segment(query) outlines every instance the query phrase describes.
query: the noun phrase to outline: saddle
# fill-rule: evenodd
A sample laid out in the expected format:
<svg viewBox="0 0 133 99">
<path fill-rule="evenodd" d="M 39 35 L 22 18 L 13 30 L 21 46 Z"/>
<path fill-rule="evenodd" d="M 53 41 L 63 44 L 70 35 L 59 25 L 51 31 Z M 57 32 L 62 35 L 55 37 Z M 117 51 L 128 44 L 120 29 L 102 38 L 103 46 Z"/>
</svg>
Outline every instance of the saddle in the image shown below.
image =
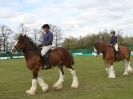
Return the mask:
<svg viewBox="0 0 133 99">
<path fill-rule="evenodd" d="M 121 56 L 120 55 L 120 48 L 118 46 L 118 53 L 115 49 L 114 46 L 110 45 L 109 46 L 113 48 L 114 52 L 114 56 L 115 60 L 120 60 Z"/>
</svg>

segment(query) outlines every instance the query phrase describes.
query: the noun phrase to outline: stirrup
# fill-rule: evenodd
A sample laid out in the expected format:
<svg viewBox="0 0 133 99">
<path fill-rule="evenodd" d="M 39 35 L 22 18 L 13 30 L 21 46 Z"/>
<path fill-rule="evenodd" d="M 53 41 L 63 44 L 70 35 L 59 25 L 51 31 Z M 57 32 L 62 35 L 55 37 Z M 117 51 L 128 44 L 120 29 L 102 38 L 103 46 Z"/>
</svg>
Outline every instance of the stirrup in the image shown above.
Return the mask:
<svg viewBox="0 0 133 99">
<path fill-rule="evenodd" d="M 48 65 L 44 65 L 43 68 L 45 70 L 49 69 L 50 67 Z"/>
</svg>

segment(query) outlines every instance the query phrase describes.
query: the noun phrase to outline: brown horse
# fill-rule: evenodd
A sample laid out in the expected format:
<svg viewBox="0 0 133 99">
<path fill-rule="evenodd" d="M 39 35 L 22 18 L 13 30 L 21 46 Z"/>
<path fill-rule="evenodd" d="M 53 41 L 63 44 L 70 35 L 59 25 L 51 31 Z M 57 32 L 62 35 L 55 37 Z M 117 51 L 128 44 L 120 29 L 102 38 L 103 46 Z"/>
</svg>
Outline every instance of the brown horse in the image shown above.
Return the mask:
<svg viewBox="0 0 133 99">
<path fill-rule="evenodd" d="M 115 78 L 115 73 L 113 67 L 113 62 L 115 62 L 123 60 L 125 64 L 125 73 L 124 71 L 123 75 L 127 75 L 132 72 L 132 69 L 130 65 L 130 55 L 131 51 L 127 48 L 129 47 L 123 46 L 119 46 L 120 54 L 119 56 L 121 57 L 118 59 L 115 58 L 115 51 L 113 47 L 104 42 L 100 41 L 101 42 L 96 42 L 94 46 L 94 50 L 96 53 L 100 53 L 100 51 L 103 55 L 103 59 L 105 63 L 105 69 L 108 75 L 108 78 Z"/>
<path fill-rule="evenodd" d="M 41 55 L 39 48 L 37 47 L 36 46 L 30 38 L 25 35 L 20 35 L 17 40 L 13 48 L 12 47 L 12 52 L 14 52 L 18 50 L 22 50 L 24 54 L 26 60 L 26 64 L 28 68 L 29 69 L 31 70 L 33 75 L 32 84 L 31 88 L 25 92 L 29 95 L 35 95 L 35 94 L 37 87 L 37 82 L 40 85 L 44 93 L 45 92 L 46 92 L 48 88 L 48 85 L 43 81 L 41 77 L 38 76 L 38 73 L 39 71 L 42 67 L 44 63 L 43 58 Z M 59 79 L 53 86 L 56 90 L 60 90 L 63 87 L 62 84 L 64 80 L 64 75 L 63 66 L 65 65 L 71 73 L 73 79 L 72 83 L 71 88 L 78 88 L 79 85 L 75 70 L 72 67 L 72 66 L 74 63 L 74 61 L 72 55 L 65 49 L 60 47 L 58 48 L 53 49 L 49 55 L 49 66 L 50 64 L 51 68 L 57 66 L 59 70 Z"/>
</svg>

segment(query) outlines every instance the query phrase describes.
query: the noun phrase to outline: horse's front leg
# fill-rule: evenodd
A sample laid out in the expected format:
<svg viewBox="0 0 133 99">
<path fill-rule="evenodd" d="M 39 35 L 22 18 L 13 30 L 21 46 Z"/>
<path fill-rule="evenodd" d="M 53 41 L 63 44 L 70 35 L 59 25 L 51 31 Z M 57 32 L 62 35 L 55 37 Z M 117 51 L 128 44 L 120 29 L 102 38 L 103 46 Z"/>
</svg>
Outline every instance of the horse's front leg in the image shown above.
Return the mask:
<svg viewBox="0 0 133 99">
<path fill-rule="evenodd" d="M 108 73 L 108 78 L 115 78 L 115 73 L 113 68 L 113 64 L 108 64 L 108 69 L 107 67 Z"/>
<path fill-rule="evenodd" d="M 32 71 L 33 76 L 31 88 L 28 90 L 26 90 L 26 93 L 29 95 L 35 95 L 35 94 L 37 87 L 37 82 L 38 70 L 34 69 Z"/>
<path fill-rule="evenodd" d="M 105 58 L 103 58 L 105 66 L 105 70 L 107 73 L 107 75 L 109 75 L 108 64 Z"/>
<path fill-rule="evenodd" d="M 43 92 L 46 92 L 48 90 L 48 86 L 46 82 L 45 84 L 45 81 L 40 77 L 38 77 L 37 80 L 38 83 L 42 89 Z"/>
</svg>

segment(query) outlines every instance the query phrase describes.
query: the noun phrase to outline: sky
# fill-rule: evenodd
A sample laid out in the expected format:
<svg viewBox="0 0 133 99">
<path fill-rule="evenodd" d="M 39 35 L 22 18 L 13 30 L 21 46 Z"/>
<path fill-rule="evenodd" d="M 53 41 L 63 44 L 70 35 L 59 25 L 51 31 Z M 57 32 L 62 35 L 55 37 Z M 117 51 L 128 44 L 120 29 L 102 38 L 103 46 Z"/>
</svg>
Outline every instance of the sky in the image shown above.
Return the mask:
<svg viewBox="0 0 133 99">
<path fill-rule="evenodd" d="M 20 23 L 23 23 L 30 28 L 41 28 L 42 25 L 46 23 L 51 24 L 53 24 L 59 27 L 62 31 L 62 32 L 65 37 L 74 36 L 74 37 L 85 36 L 89 34 L 97 33 L 106 29 L 109 31 L 113 29 L 117 31 L 121 30 L 123 34 L 121 35 L 129 36 L 133 36 L 133 0 L 0 0 L 0 24 L 4 24 L 7 25 L 15 31 L 16 31 Z"/>
</svg>

